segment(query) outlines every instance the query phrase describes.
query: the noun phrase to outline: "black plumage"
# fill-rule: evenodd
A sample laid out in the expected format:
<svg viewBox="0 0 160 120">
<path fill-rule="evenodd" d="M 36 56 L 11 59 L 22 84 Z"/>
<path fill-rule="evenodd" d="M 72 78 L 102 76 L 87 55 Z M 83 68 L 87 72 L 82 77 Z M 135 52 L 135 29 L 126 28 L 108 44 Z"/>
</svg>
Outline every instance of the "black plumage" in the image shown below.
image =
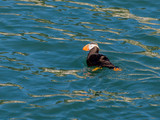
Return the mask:
<svg viewBox="0 0 160 120">
<path fill-rule="evenodd" d="M 90 52 L 88 53 L 87 60 L 87 64 L 89 67 L 92 66 L 104 67 L 108 67 L 110 69 L 114 69 L 115 67 L 109 60 L 105 55 L 101 54 L 99 54 L 99 50 L 98 46 L 94 46 L 91 50 L 90 48 Z"/>
</svg>

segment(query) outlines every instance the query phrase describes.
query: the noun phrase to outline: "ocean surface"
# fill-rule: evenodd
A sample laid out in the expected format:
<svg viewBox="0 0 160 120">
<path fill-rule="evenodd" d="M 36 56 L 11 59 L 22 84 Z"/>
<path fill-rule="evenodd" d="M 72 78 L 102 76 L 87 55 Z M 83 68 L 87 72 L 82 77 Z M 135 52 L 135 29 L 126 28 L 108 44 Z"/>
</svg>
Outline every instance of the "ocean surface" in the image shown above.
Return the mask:
<svg viewBox="0 0 160 120">
<path fill-rule="evenodd" d="M 0 3 L 0 119 L 3 120 L 153 120 L 160 120 L 160 0 L 1 0 Z M 87 67 L 86 63 L 86 59 L 88 52 L 82 50 L 83 46 L 91 42 L 97 42 L 100 48 L 100 52 L 108 57 L 113 64 L 120 67 L 123 71 L 114 71 L 107 68 L 100 69 L 96 71 L 92 71 L 95 67 Z"/>
</svg>

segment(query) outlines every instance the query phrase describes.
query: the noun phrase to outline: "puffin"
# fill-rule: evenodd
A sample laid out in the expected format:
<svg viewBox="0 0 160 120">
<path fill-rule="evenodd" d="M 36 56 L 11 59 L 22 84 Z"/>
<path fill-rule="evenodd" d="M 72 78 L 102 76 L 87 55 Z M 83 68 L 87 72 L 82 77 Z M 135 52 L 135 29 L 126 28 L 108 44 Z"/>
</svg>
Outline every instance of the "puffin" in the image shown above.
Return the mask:
<svg viewBox="0 0 160 120">
<path fill-rule="evenodd" d="M 87 65 L 88 67 L 95 66 L 97 67 L 91 71 L 97 71 L 95 70 L 102 69 L 104 67 L 106 67 L 110 69 L 113 69 L 115 71 L 122 71 L 122 69 L 112 64 L 108 58 L 104 55 L 99 53 L 99 47 L 97 43 L 92 43 L 85 45 L 83 48 L 84 51 L 89 51 L 86 62 L 87 62 Z"/>
</svg>

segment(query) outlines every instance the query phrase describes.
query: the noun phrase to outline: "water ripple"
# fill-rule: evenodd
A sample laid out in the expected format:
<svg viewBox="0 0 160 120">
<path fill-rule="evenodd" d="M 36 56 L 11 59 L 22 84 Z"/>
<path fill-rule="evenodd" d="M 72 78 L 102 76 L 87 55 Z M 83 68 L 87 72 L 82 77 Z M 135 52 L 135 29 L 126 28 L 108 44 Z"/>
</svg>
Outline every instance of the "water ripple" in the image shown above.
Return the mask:
<svg viewBox="0 0 160 120">
<path fill-rule="evenodd" d="M 19 88 L 20 89 L 21 89 L 24 88 L 19 85 L 11 83 L 0 83 L 0 86 L 15 86 Z"/>
<path fill-rule="evenodd" d="M 87 91 L 78 90 L 80 91 L 76 90 L 71 93 L 54 94 L 38 95 L 28 94 L 32 97 L 50 97 L 63 96 L 70 97 L 65 99 L 64 100 L 63 102 L 69 103 L 80 102 L 85 102 L 91 100 L 99 102 L 106 102 L 104 101 L 108 102 L 112 101 L 116 102 L 114 101 L 121 102 L 128 102 L 126 103 L 130 102 L 134 103 L 136 100 L 147 99 L 151 99 L 147 97 L 146 98 L 138 97 L 128 97 L 126 96 L 130 93 L 120 92 L 122 93 L 115 92 L 101 91 L 97 91 L 90 89 L 87 93 Z M 61 103 L 62 101 L 60 102 L 61 101 L 57 102 L 55 103 Z M 121 107 L 120 105 L 119 107 Z"/>
<path fill-rule="evenodd" d="M 110 11 L 113 13 L 109 13 L 114 17 L 127 18 L 129 18 L 134 19 L 140 22 L 141 23 L 143 23 L 155 25 L 160 25 L 160 24 L 149 22 L 152 21 L 157 21 L 160 19 L 148 17 L 143 17 L 137 16 L 133 14 L 130 13 L 128 9 L 123 8 L 119 8 L 115 7 L 105 8 L 101 7 L 101 5 L 97 5 L 84 2 L 67 1 L 66 1 L 65 2 L 73 3 L 75 4 L 89 6 L 94 8 L 92 9 L 90 9 L 86 8 L 91 11 L 95 11 L 104 12 Z M 58 1 L 64 2 L 63 0 L 55 0 Z"/>
<path fill-rule="evenodd" d="M 98 1 L 94 0 L 90 1 L 70 0 L 2 0 L 0 7 L 1 26 L 0 31 L 1 40 L 0 41 L 0 58 L 1 62 L 0 67 L 1 71 L 0 88 L 1 119 L 68 119 L 72 120 L 87 119 L 96 119 L 100 120 L 109 119 L 156 119 L 160 118 L 159 114 L 160 106 L 159 102 L 160 98 L 159 90 L 160 69 L 159 64 L 160 52 L 159 35 L 160 31 L 159 26 L 160 26 L 158 1 L 125 1 L 121 0 L 107 1 Z M 87 52 L 82 52 L 83 46 L 91 42 L 98 42 L 100 49 L 100 53 L 104 54 L 117 66 L 124 70 L 119 73 L 106 68 L 93 72 L 92 69 L 87 67 L 86 62 Z"/>
<path fill-rule="evenodd" d="M 0 15 L 8 15 L 6 16 L 10 15 L 21 16 L 21 14 L 11 13 L 0 13 Z"/>
<path fill-rule="evenodd" d="M 78 78 L 85 78 L 85 76 L 81 76 L 77 74 L 77 73 L 81 71 L 82 70 L 57 70 L 49 68 L 40 68 L 44 71 L 42 72 L 48 72 L 53 73 L 57 76 L 61 76 L 72 75 L 77 77 Z"/>
<path fill-rule="evenodd" d="M 31 3 L 15 3 L 18 5 L 33 6 L 39 6 L 48 7 L 55 8 L 57 6 L 46 4 L 44 3 L 46 2 L 34 0 L 16 0 L 18 1 L 29 2 L 33 2 Z"/>
<path fill-rule="evenodd" d="M 141 51 L 133 52 L 137 54 L 142 54 L 147 56 L 156 57 L 160 58 L 160 57 L 159 53 L 153 52 L 151 51 L 158 50 L 160 49 L 160 47 L 156 46 L 149 46 L 145 45 L 140 42 L 134 40 L 124 39 L 118 39 L 108 38 L 108 40 L 117 41 L 122 41 L 126 42 L 122 44 L 128 43 L 132 45 L 138 46 L 146 50 L 147 51 Z"/>
<path fill-rule="evenodd" d="M 1 105 L 4 104 L 17 103 L 27 103 L 24 101 L 18 101 L 14 100 L 16 101 L 12 100 L 14 101 L 10 100 L 8 101 L 6 100 L 0 100 L 0 103 Z"/>
</svg>

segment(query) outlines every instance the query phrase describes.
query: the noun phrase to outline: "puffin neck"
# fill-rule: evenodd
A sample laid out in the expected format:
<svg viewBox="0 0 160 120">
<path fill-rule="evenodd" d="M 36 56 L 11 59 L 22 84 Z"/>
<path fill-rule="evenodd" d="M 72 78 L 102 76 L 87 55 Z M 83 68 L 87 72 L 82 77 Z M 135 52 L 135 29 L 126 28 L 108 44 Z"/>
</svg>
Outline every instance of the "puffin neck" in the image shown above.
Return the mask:
<svg viewBox="0 0 160 120">
<path fill-rule="evenodd" d="M 90 51 L 88 55 L 88 57 L 93 54 L 95 53 L 99 53 L 99 48 L 95 46 L 96 47 L 93 47 Z"/>
</svg>

